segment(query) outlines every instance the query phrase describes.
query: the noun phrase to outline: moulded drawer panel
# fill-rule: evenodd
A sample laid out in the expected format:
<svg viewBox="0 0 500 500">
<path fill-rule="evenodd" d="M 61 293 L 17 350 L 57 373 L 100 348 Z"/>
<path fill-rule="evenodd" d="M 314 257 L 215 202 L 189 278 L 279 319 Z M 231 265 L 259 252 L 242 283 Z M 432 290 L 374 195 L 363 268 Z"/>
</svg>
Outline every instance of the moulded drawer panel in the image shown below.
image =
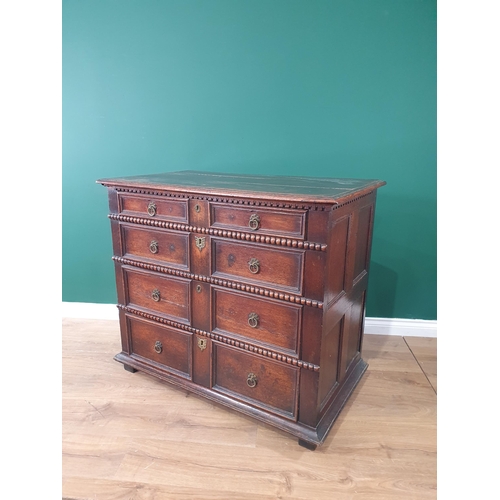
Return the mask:
<svg viewBox="0 0 500 500">
<path fill-rule="evenodd" d="M 142 272 L 126 268 L 124 271 L 126 282 L 128 286 L 128 305 L 150 310 L 153 314 L 158 313 L 169 317 L 176 321 L 184 323 L 190 323 L 191 318 L 190 309 L 190 280 L 181 278 L 176 278 L 162 275 L 158 273 L 150 273 Z"/>
<path fill-rule="evenodd" d="M 212 238 L 212 275 L 217 276 L 238 278 L 246 282 L 252 282 L 266 286 L 270 286 L 294 293 L 300 294 L 302 289 L 303 251 L 278 248 L 271 248 L 257 244 L 233 242 L 220 239 Z"/>
<path fill-rule="evenodd" d="M 192 357 L 192 334 L 178 331 L 174 329 L 129 317 L 127 320 L 130 334 L 132 355 L 138 355 L 161 365 L 168 371 L 172 371 L 187 378 L 191 378 L 192 366 L 191 355 Z"/>
<path fill-rule="evenodd" d="M 293 238 L 304 239 L 305 221 L 306 212 L 302 211 L 270 210 L 257 207 L 253 208 L 233 207 L 223 204 L 212 203 L 210 208 L 211 222 L 211 227 L 231 230 L 246 231 L 258 234 L 266 234 Z"/>
<path fill-rule="evenodd" d="M 282 363 L 269 360 L 219 344 L 215 343 L 214 380 L 213 389 L 249 403 L 279 414 L 291 419 L 296 419 L 298 369 Z"/>
<path fill-rule="evenodd" d="M 127 225 L 122 225 L 121 228 L 123 236 L 124 248 L 124 254 L 128 257 L 136 257 L 144 259 L 159 261 L 169 266 L 179 268 L 185 270 L 189 270 L 189 233 L 186 233 L 164 230 L 144 228 Z"/>
<path fill-rule="evenodd" d="M 261 344 L 266 344 L 273 348 L 279 348 L 293 355 L 297 355 L 299 333 L 301 325 L 301 316 L 302 306 L 284 303 L 283 301 L 257 297 L 248 294 L 234 292 L 214 287 L 212 291 L 213 305 L 213 331 L 224 334 L 234 334 L 246 338 L 250 341 L 254 340 Z"/>
<path fill-rule="evenodd" d="M 125 215 L 132 215 L 155 219 L 162 219 L 171 221 L 188 223 L 188 200 L 170 199 L 166 197 L 156 196 L 120 194 L 119 197 L 119 203 L 120 211 Z"/>
</svg>

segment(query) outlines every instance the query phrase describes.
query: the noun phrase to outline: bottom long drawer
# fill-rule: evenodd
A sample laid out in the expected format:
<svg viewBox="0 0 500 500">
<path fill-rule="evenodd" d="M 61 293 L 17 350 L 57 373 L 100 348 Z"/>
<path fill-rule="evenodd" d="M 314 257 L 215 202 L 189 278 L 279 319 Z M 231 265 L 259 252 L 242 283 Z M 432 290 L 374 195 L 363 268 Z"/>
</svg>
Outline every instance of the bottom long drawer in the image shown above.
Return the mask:
<svg viewBox="0 0 500 500">
<path fill-rule="evenodd" d="M 192 375 L 192 334 L 179 331 L 160 325 L 155 324 L 151 322 L 128 317 L 127 320 L 130 342 L 131 356 L 139 356 L 162 366 L 161 368 L 186 378 L 191 379 Z"/>
<path fill-rule="evenodd" d="M 268 360 L 233 348 L 214 343 L 213 360 L 213 390 L 244 401 L 256 406 L 291 419 L 296 420 L 299 373 L 299 369 L 272 360 Z"/>
</svg>

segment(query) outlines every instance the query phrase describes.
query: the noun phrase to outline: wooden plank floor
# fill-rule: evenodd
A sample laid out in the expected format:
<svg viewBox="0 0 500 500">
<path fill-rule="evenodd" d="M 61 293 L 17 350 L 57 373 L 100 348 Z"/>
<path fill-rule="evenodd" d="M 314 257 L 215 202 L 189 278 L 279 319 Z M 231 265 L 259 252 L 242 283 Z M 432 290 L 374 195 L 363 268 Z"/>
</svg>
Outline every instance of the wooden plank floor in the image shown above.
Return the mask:
<svg viewBox="0 0 500 500">
<path fill-rule="evenodd" d="M 363 357 L 369 363 L 369 368 L 332 429 L 323 446 L 312 452 L 297 445 L 297 440 L 284 433 L 141 373 L 130 374 L 112 358 L 120 349 L 118 321 L 63 319 L 63 444 L 62 490 L 64 499 L 129 500 L 198 499 L 362 499 L 366 500 L 425 499 L 436 498 L 436 401 L 435 382 L 436 340 L 369 335 L 365 336 Z"/>
</svg>

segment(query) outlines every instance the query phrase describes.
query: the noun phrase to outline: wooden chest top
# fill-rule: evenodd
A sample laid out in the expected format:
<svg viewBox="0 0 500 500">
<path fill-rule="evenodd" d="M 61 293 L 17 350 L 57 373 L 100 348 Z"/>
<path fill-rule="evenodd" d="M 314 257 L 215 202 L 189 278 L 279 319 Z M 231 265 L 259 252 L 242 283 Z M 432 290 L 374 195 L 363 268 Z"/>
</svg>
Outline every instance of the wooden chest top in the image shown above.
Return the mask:
<svg viewBox="0 0 500 500">
<path fill-rule="evenodd" d="M 116 178 L 101 179 L 96 181 L 106 186 L 132 186 L 145 189 L 167 189 L 174 192 L 178 191 L 217 196 L 236 196 L 246 198 L 252 198 L 257 197 L 276 200 L 294 202 L 321 203 L 338 204 L 384 185 L 385 181 L 370 179 L 320 178 L 284 176 L 266 176 L 204 172 L 188 170 L 173 172 Z"/>
</svg>

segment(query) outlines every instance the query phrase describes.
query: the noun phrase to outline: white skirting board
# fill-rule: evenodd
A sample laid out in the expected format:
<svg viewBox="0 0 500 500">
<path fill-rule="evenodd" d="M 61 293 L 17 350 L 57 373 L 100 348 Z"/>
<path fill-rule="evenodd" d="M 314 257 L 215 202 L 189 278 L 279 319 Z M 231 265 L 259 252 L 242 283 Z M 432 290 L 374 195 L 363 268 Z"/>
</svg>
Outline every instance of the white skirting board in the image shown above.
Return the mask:
<svg viewBox="0 0 500 500">
<path fill-rule="evenodd" d="M 437 337 L 437 320 L 409 319 L 383 318 L 365 317 L 365 334 L 372 334 L 420 337 Z M 99 319 L 110 320 L 118 320 L 118 310 L 115 304 L 80 303 L 72 302 L 62 302 L 62 317 L 69 318 Z"/>
</svg>

